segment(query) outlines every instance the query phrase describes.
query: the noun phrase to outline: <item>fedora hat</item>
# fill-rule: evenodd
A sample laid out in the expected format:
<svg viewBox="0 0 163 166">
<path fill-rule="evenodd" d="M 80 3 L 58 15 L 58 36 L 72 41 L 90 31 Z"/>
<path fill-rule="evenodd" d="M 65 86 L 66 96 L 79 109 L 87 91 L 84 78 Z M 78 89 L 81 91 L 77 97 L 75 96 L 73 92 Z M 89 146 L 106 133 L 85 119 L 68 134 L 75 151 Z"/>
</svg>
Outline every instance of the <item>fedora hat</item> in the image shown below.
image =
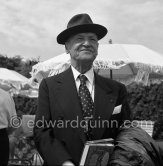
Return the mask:
<svg viewBox="0 0 163 166">
<path fill-rule="evenodd" d="M 74 16 L 70 19 L 70 20 L 67 25 L 67 29 L 66 29 L 60 33 L 57 37 L 57 42 L 60 44 L 65 44 L 65 43 L 70 37 L 79 33 L 90 32 L 95 33 L 97 36 L 98 40 L 99 40 L 104 37 L 107 33 L 107 29 L 103 26 L 98 24 L 94 24 L 92 20 L 88 14 L 79 14 Z"/>
</svg>

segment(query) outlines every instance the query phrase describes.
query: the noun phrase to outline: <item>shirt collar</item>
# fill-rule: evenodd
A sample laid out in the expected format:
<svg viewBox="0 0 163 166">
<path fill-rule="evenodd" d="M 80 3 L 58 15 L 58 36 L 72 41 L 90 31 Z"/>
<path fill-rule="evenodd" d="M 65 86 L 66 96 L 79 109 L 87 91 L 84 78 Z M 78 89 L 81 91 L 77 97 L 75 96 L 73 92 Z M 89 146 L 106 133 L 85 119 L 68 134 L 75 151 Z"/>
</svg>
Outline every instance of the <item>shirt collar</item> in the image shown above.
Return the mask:
<svg viewBox="0 0 163 166">
<path fill-rule="evenodd" d="M 94 77 L 94 72 L 92 67 L 90 70 L 83 74 L 87 77 L 88 81 L 92 84 L 90 85 L 93 85 Z M 78 78 L 78 77 L 81 73 L 76 70 L 72 65 L 71 68 L 75 79 L 76 82 Z"/>
</svg>

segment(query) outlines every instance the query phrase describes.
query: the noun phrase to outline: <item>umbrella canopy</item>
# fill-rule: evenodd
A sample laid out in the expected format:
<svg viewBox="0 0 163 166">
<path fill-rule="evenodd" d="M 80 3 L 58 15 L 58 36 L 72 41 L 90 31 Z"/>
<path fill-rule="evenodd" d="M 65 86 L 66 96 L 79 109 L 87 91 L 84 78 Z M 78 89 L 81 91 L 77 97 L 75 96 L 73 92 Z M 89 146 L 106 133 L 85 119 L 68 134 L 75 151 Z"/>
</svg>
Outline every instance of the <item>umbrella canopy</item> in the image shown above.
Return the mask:
<svg viewBox="0 0 163 166">
<path fill-rule="evenodd" d="M 121 44 L 100 44 L 99 47 L 98 55 L 94 62 L 93 66 L 99 74 L 104 76 L 106 77 L 110 77 L 110 71 L 112 74 L 113 79 L 117 79 L 122 82 L 130 79 L 130 80 L 134 78 L 137 82 L 141 80 L 143 80 L 146 84 L 148 81 L 149 75 L 153 77 L 159 78 L 162 77 L 163 73 L 163 56 L 160 54 L 148 48 L 141 45 Z M 33 78 L 36 78 L 39 82 L 44 78 L 53 75 L 57 74 L 67 69 L 70 65 L 70 57 L 68 54 L 64 53 L 46 61 L 36 64 L 33 68 L 31 73 Z"/>
<path fill-rule="evenodd" d="M 33 97 L 31 98 L 39 96 L 38 95 L 38 87 L 37 83 L 33 84 L 31 84 L 31 80 L 22 75 L 17 72 L 13 70 L 11 70 L 4 68 L 0 68 L 0 88 L 1 88 L 5 90 L 10 92 L 12 94 L 10 95 L 17 94 L 22 96 Z"/>
<path fill-rule="evenodd" d="M 105 77 L 112 77 L 112 78 L 120 81 L 126 84 L 129 84 L 134 81 L 138 82 L 142 82 L 146 85 L 148 84 L 149 78 L 153 80 L 153 81 L 157 81 L 163 79 L 163 56 L 160 54 L 142 45 L 122 44 L 113 44 L 107 45 L 109 44 L 103 44 L 105 45 L 100 45 L 99 50 L 99 55 L 96 60 L 95 63 L 101 62 L 102 64 L 108 61 L 107 60 L 107 59 L 111 60 L 114 64 L 118 63 L 119 64 L 126 64 L 122 66 L 117 70 L 116 69 L 111 67 L 111 75 L 108 74 L 108 70 L 103 69 L 99 67 L 97 67 L 101 69 L 98 72 L 99 74 L 104 76 Z"/>
<path fill-rule="evenodd" d="M 22 85 L 28 83 L 28 78 L 27 78 L 24 76 L 13 70 L 11 70 L 4 68 L 0 68 L 0 87 L 6 90 L 8 90 L 12 88 L 19 89 L 20 89 Z"/>
<path fill-rule="evenodd" d="M 105 62 L 105 61 L 109 60 L 113 62 L 116 62 L 121 60 L 125 62 L 126 64 L 129 63 L 133 63 L 139 67 L 142 66 L 144 66 L 148 68 L 151 67 L 152 70 L 156 72 L 157 72 L 157 70 L 163 69 L 163 56 L 160 54 L 142 45 L 126 44 L 101 44 L 99 47 L 99 55 L 97 58 L 99 62 L 100 58 L 101 60 Z"/>
</svg>

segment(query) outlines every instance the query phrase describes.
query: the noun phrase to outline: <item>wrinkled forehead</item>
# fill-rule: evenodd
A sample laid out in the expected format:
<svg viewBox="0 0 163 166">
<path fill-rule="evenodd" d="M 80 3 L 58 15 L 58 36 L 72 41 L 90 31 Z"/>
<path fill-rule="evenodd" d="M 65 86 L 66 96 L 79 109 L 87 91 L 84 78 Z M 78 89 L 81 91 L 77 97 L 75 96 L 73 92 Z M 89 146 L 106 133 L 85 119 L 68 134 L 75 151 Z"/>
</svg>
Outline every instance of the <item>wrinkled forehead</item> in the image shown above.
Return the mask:
<svg viewBox="0 0 163 166">
<path fill-rule="evenodd" d="M 79 33 L 71 36 L 67 41 L 67 42 L 75 38 L 80 37 L 86 37 L 90 38 L 88 37 L 98 39 L 96 34 L 91 32 L 85 32 L 83 33 Z"/>
</svg>

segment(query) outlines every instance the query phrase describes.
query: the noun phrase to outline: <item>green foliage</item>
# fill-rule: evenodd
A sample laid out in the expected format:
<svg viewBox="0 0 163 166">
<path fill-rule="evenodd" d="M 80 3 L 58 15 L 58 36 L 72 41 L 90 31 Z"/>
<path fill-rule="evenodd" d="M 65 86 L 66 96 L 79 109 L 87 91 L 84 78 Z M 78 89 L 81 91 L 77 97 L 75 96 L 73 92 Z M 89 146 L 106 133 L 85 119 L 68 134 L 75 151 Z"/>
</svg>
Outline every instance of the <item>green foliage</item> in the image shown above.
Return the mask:
<svg viewBox="0 0 163 166">
<path fill-rule="evenodd" d="M 159 119 L 155 122 L 153 134 L 153 138 L 156 140 L 162 140 L 163 138 L 163 115 L 161 118 L 157 118 Z"/>
<path fill-rule="evenodd" d="M 133 84 L 127 87 L 128 92 L 129 96 L 128 98 L 130 107 L 133 113 L 134 119 L 139 120 L 149 120 L 156 121 L 160 115 L 161 112 L 163 112 L 163 83 L 159 84 L 151 84 L 150 86 L 146 86 L 135 84 Z"/>
<path fill-rule="evenodd" d="M 154 126 L 153 137 L 155 139 L 163 139 L 163 82 L 160 84 L 151 84 L 150 86 L 146 86 L 135 84 L 130 85 L 127 87 L 129 98 L 128 97 L 130 107 L 133 113 L 133 115 L 134 119 L 139 120 L 151 120 L 155 122 Z"/>
<path fill-rule="evenodd" d="M 18 116 L 27 115 L 25 114 L 29 115 L 27 114 L 31 115 L 34 115 L 37 109 L 37 98 L 29 98 L 20 96 L 16 96 L 16 94 L 13 98 L 14 100 L 16 109 Z"/>
</svg>

